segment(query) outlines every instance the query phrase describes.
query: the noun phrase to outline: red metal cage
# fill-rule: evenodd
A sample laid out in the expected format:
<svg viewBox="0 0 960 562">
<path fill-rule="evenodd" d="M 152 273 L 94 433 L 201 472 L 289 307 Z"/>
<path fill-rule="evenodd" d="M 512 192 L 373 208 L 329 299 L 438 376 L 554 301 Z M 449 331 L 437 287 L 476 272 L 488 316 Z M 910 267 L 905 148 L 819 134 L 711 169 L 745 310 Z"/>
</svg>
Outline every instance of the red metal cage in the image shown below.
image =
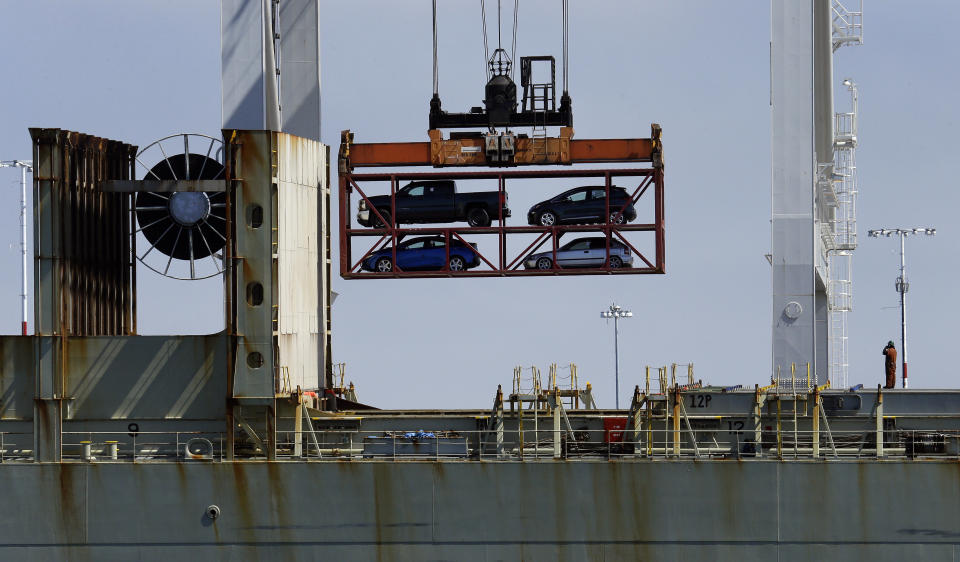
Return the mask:
<svg viewBox="0 0 960 562">
<path fill-rule="evenodd" d="M 471 277 L 606 274 L 661 274 L 665 272 L 664 253 L 664 235 L 663 168 L 658 167 L 638 169 L 599 169 L 456 171 L 383 173 L 354 173 L 341 169 L 339 181 L 340 262 L 341 276 L 346 279 L 378 278 Z M 506 224 L 501 205 L 494 224 L 483 227 L 449 225 L 406 227 L 391 224 L 380 228 L 357 228 L 352 225 L 352 196 L 355 190 L 383 225 L 387 223 L 371 202 L 361 185 L 370 182 L 389 182 L 391 199 L 390 216 L 396 218 L 396 194 L 399 183 L 403 181 L 431 179 L 496 179 L 501 202 L 507 198 L 507 180 L 528 178 L 603 178 L 606 194 L 606 223 L 545 226 L 511 226 Z M 485 255 L 475 249 L 486 268 L 451 271 L 448 265 L 436 271 L 404 271 L 395 266 L 390 272 L 369 272 L 360 270 L 362 262 L 373 253 L 392 247 L 392 264 L 397 265 L 397 244 L 408 235 L 439 235 L 445 239 L 446 259 L 449 264 L 451 242 L 457 240 L 467 245 L 466 235 L 497 235 L 497 255 Z M 577 232 L 593 232 L 602 234 L 606 239 L 606 257 L 602 267 L 561 267 L 556 264 L 560 236 Z M 632 178 L 629 201 L 619 208 L 611 208 L 610 190 L 613 178 Z M 526 257 L 548 244 L 554 260 L 550 269 L 522 269 Z M 635 255 L 634 267 L 611 267 L 610 251 L 613 240 L 622 244 Z M 617 224 L 610 219 L 617 219 L 631 201 L 638 210 L 645 209 L 647 216 L 652 214 L 654 222 Z M 653 236 L 653 255 L 640 251 L 625 233 L 646 232 Z M 535 234 L 534 241 L 517 254 L 508 251 L 508 236 Z M 377 238 L 372 246 L 365 246 L 360 259 L 354 259 L 353 238 Z"/>
</svg>

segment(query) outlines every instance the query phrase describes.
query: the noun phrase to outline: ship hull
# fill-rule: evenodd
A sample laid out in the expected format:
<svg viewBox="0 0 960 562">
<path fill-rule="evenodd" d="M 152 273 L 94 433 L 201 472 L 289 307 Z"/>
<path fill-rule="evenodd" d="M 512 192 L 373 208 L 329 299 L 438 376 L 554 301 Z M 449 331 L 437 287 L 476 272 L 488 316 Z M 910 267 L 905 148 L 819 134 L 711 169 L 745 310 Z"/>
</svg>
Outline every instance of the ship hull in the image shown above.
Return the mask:
<svg viewBox="0 0 960 562">
<path fill-rule="evenodd" d="M 901 559 L 952 560 L 960 551 L 960 465 L 956 462 L 877 461 L 785 462 L 763 460 L 720 462 L 622 460 L 618 462 L 310 462 L 6 464 L 0 468 L 0 492 L 6 504 L 0 527 L 0 559 L 7 560 L 517 560 L 726 560 Z M 206 513 L 213 504 L 221 511 L 215 520 Z"/>
</svg>

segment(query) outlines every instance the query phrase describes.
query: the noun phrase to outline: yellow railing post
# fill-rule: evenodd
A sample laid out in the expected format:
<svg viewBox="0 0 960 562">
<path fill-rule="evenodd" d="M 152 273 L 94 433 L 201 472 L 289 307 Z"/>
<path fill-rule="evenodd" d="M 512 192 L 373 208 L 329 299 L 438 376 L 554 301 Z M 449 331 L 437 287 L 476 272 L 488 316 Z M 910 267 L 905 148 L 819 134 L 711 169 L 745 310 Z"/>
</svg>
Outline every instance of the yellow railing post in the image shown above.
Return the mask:
<svg viewBox="0 0 960 562">
<path fill-rule="evenodd" d="M 647 452 L 647 456 L 648 458 L 652 457 L 653 451 L 653 429 L 652 402 L 648 397 L 647 404 Z"/>
<path fill-rule="evenodd" d="M 675 383 L 673 386 L 673 395 L 674 399 L 673 404 L 673 446 L 675 459 L 680 457 L 680 418 L 679 414 L 680 402 L 680 394 L 679 389 Z"/>
<path fill-rule="evenodd" d="M 819 389 L 815 386 L 812 391 L 813 395 L 813 407 L 812 430 L 812 436 L 813 458 L 818 459 L 820 455 L 819 446 L 819 426 L 820 402 Z"/>
<path fill-rule="evenodd" d="M 776 397 L 777 415 L 777 450 L 778 458 L 782 459 L 782 443 L 781 410 L 781 398 L 778 393 Z"/>
</svg>

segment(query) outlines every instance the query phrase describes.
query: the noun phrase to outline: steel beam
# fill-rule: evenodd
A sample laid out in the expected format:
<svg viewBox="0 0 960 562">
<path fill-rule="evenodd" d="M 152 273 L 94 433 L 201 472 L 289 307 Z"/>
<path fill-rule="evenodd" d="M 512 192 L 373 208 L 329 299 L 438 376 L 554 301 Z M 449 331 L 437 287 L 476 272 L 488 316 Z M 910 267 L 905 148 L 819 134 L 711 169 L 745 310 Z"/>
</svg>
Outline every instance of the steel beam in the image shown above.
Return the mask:
<svg viewBox="0 0 960 562">
<path fill-rule="evenodd" d="M 439 131 L 433 129 L 430 142 L 353 143 L 353 133 L 346 129 L 341 133 L 340 162 L 340 173 L 346 173 L 361 167 L 388 167 L 421 166 L 447 167 L 456 166 L 489 166 L 484 150 L 485 144 L 483 136 L 443 139 Z M 543 147 L 537 146 L 536 139 L 521 137 L 516 140 L 514 165 L 523 165 L 652 162 L 655 168 L 663 168 L 661 133 L 660 125 L 651 124 L 651 138 L 617 139 L 572 139 L 572 128 L 559 137 L 546 138 L 546 155 L 542 155 Z"/>
<path fill-rule="evenodd" d="M 106 192 L 117 192 L 122 193 L 145 192 L 222 192 L 226 191 L 226 180 L 221 180 L 108 180 L 103 183 L 102 190 Z"/>
</svg>

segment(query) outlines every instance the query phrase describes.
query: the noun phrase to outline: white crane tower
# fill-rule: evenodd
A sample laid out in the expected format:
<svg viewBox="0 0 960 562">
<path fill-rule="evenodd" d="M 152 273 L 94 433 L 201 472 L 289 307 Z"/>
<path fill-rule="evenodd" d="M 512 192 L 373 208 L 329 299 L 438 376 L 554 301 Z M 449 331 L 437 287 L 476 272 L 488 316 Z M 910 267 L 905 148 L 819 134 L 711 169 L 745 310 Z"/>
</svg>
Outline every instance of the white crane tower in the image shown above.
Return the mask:
<svg viewBox="0 0 960 562">
<path fill-rule="evenodd" d="M 843 81 L 851 95 L 852 109 L 845 113 L 834 113 L 833 52 L 842 46 L 862 44 L 862 2 L 854 12 L 835 0 L 812 0 L 808 2 L 771 2 L 771 89 L 772 133 L 771 230 L 773 373 L 790 372 L 792 365 L 804 370 L 808 364 L 815 381 L 830 378 L 836 384 L 847 385 L 847 316 L 852 304 L 851 252 L 856 248 L 856 168 L 855 164 L 857 91 L 852 79 Z"/>
</svg>

